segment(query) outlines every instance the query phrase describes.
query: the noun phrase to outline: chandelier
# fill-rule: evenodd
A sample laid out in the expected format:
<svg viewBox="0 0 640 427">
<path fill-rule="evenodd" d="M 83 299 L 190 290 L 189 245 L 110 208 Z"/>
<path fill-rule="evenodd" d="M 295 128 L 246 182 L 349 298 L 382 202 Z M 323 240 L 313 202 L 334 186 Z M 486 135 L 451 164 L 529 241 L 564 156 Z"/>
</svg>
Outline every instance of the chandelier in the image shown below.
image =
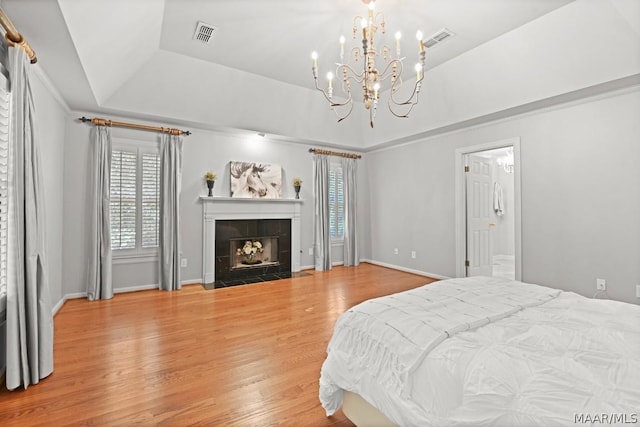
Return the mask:
<svg viewBox="0 0 640 427">
<path fill-rule="evenodd" d="M 353 39 L 356 39 L 360 25 L 362 38 L 362 47 L 354 47 L 345 62 L 345 37 L 341 36 L 339 40 L 340 46 L 340 61 L 336 63 L 337 68 L 335 74 L 331 72 L 327 73 L 328 85 L 326 90 L 320 87 L 318 81 L 318 54 L 314 51 L 312 55 L 312 70 L 316 89 L 321 91 L 338 118 L 338 123 L 350 115 L 353 109 L 352 85 L 361 85 L 364 106 L 369 112 L 370 125 L 373 129 L 378 104 L 383 83 L 388 82 L 388 97 L 387 104 L 390 111 L 395 117 L 406 118 L 417 103 L 422 82 L 424 77 L 425 49 L 422 32 L 418 31 L 416 35 L 418 42 L 418 62 L 415 66 L 416 80 L 411 93 L 406 99 L 400 100 L 396 99 L 402 86 L 403 60 L 400 47 L 401 33 L 397 32 L 395 36 L 395 57 L 387 44 L 376 48 L 375 37 L 378 29 L 385 35 L 385 21 L 384 16 L 381 12 L 375 13 L 375 0 L 361 0 L 368 5 L 368 15 L 366 19 L 360 16 L 354 17 Z M 339 100 L 334 98 L 333 77 L 341 79 L 339 86 L 342 92 Z M 376 67 L 376 58 L 381 58 L 384 67 L 381 73 Z M 348 63 L 349 59 L 353 60 L 353 66 Z M 363 71 L 357 72 L 358 67 Z"/>
</svg>

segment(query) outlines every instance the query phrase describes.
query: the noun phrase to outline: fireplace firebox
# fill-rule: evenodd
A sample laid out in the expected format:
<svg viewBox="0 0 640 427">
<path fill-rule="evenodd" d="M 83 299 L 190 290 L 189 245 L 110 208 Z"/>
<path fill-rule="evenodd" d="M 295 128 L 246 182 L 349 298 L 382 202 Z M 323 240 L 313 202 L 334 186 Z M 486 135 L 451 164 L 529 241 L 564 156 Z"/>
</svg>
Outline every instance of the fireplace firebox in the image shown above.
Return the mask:
<svg viewBox="0 0 640 427">
<path fill-rule="evenodd" d="M 215 225 L 215 287 L 222 287 L 232 285 L 239 281 L 253 282 L 274 279 L 291 274 L 291 219 L 240 219 L 238 220 L 216 220 Z"/>
</svg>

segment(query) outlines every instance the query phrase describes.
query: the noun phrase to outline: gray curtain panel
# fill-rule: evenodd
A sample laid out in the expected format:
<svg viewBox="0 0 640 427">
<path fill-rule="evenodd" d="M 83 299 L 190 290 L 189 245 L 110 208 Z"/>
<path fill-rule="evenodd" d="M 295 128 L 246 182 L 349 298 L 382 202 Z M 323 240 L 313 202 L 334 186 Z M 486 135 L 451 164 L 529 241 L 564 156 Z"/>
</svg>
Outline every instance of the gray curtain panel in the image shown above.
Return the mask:
<svg viewBox="0 0 640 427">
<path fill-rule="evenodd" d="M 104 126 L 95 126 L 92 131 L 92 147 L 93 158 L 92 169 L 93 173 L 92 180 L 92 211 L 91 215 L 90 244 L 89 275 L 87 283 L 87 296 L 89 300 L 108 299 L 113 298 L 112 273 L 112 261 L 110 211 L 110 182 L 111 160 L 111 128 Z"/>
<path fill-rule="evenodd" d="M 39 148 L 35 139 L 35 114 L 29 78 L 31 66 L 28 58 L 22 49 L 10 47 L 8 51 L 12 98 L 11 132 L 9 141 L 9 228 L 8 267 L 6 367 L 6 387 L 10 390 L 35 384 L 53 372 L 53 320 L 46 259 L 44 192 L 42 182 Z"/>
<path fill-rule="evenodd" d="M 160 258 L 159 287 L 163 290 L 176 290 L 181 289 L 180 258 L 179 210 L 180 201 L 179 199 L 181 184 L 182 150 L 183 141 L 181 136 L 162 134 L 161 138 L 160 159 Z"/>
<path fill-rule="evenodd" d="M 343 174 L 344 210 L 344 227 L 343 258 L 344 266 L 355 266 L 359 265 L 357 226 L 357 160 L 350 158 L 342 158 L 341 163 Z"/>
<path fill-rule="evenodd" d="M 314 157 L 314 189 L 315 193 L 314 210 L 314 239 L 315 269 L 319 271 L 328 270 L 332 269 L 331 256 L 331 247 L 329 205 L 329 158 L 325 155 L 320 155 L 316 154 Z"/>
</svg>

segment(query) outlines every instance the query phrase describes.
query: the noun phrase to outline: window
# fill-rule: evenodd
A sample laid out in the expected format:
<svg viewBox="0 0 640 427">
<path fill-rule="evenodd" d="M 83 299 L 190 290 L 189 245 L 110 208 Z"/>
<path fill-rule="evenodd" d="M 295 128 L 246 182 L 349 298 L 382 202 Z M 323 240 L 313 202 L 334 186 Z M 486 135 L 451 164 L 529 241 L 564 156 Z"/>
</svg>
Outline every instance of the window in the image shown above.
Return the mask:
<svg viewBox="0 0 640 427">
<path fill-rule="evenodd" d="M 330 224 L 330 235 L 333 240 L 342 240 L 344 236 L 344 203 L 343 180 L 343 174 L 341 166 L 337 164 L 332 164 L 330 168 L 329 179 L 329 202 Z"/>
<path fill-rule="evenodd" d="M 4 312 L 6 308 L 7 278 L 8 262 L 7 256 L 8 244 L 8 211 L 7 207 L 8 201 L 8 156 L 9 134 L 9 124 L 10 118 L 9 114 L 10 98 L 10 94 L 8 90 L 9 83 L 3 74 L 0 73 L 0 313 Z"/>
<path fill-rule="evenodd" d="M 123 148 L 117 147 L 112 150 L 110 205 L 112 250 L 121 250 L 120 255 L 128 254 L 133 256 L 154 253 L 158 246 L 159 238 L 159 192 L 160 166 L 158 153 L 140 148 Z"/>
</svg>

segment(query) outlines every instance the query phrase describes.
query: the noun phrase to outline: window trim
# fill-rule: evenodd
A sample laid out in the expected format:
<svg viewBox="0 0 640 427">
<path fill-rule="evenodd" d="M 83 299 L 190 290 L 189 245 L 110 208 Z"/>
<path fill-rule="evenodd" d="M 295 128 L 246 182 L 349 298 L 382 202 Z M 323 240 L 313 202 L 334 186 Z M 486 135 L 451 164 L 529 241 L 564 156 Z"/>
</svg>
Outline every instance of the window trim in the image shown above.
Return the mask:
<svg viewBox="0 0 640 427">
<path fill-rule="evenodd" d="M 142 173 L 136 173 L 136 234 L 135 238 L 136 248 L 112 248 L 112 262 L 115 264 L 126 264 L 152 262 L 159 260 L 159 246 L 152 248 L 142 248 Z M 142 171 L 142 154 L 156 154 L 160 157 L 160 145 L 159 141 L 153 142 L 119 138 L 112 140 L 112 151 L 123 151 L 136 152 L 136 172 Z"/>
</svg>

